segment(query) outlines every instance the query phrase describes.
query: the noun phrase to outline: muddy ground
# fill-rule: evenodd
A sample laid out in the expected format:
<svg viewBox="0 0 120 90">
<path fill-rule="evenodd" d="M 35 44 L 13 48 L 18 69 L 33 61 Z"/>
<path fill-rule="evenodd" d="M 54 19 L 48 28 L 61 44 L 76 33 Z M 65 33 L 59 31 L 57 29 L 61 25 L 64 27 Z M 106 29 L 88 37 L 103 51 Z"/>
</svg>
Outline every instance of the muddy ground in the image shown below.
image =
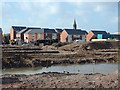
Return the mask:
<svg viewBox="0 0 120 90">
<path fill-rule="evenodd" d="M 118 63 L 120 59 L 119 56 L 119 49 L 120 43 L 118 42 L 88 42 L 86 43 L 81 43 L 62 45 L 56 44 L 49 46 L 37 47 L 33 48 L 29 47 L 6 47 L 2 48 L 2 68 L 13 68 L 26 67 L 30 67 L 45 66 L 45 67 L 57 64 L 74 64 L 78 63 L 79 64 L 90 63 L 109 62 L 116 62 Z M 2 79 L 2 87 L 5 88 L 102 88 L 118 88 L 118 79 L 119 81 L 118 75 L 118 71 L 113 72 L 115 73 L 107 74 L 98 74 L 100 73 L 94 74 L 71 74 L 68 72 L 59 73 L 55 72 L 41 73 L 42 74 L 27 75 L 17 74 L 9 75 L 11 74 L 2 75 L 1 74 L 0 79 Z M 49 54 L 41 53 L 40 54 L 41 51 L 47 52 L 51 51 L 49 52 L 55 51 L 56 53 Z M 107 52 L 116 52 L 118 53 L 95 53 L 98 52 Z M 21 52 L 25 52 L 26 53 L 21 53 Z"/>
<path fill-rule="evenodd" d="M 11 75 L 5 75 L 1 76 L 2 80 L 2 88 L 118 88 L 118 71 L 113 72 L 115 73 L 109 74 L 105 74 L 107 75 L 101 74 L 84 74 L 86 75 L 80 74 L 75 74 L 63 73 L 51 72 L 39 74 L 31 75 L 15 75 L 17 74 Z"/>
<path fill-rule="evenodd" d="M 69 44 L 62 46 L 58 47 L 59 45 L 44 46 L 40 48 L 41 47 L 33 47 L 35 48 L 27 47 L 6 47 L 2 48 L 2 68 L 12 68 L 27 67 L 47 66 L 49 66 L 57 64 L 80 64 L 91 63 L 96 62 L 94 63 L 109 62 L 114 62 L 118 63 L 120 58 L 118 54 L 119 50 L 118 45 L 120 44 L 117 42 L 91 42 L 87 43 L 77 43 Z M 111 52 L 117 52 L 115 53 L 94 53 L 97 52 L 106 52 L 104 51 Z M 43 53 L 40 52 L 47 52 L 47 54 Z M 103 47 L 104 45 L 104 49 Z"/>
</svg>

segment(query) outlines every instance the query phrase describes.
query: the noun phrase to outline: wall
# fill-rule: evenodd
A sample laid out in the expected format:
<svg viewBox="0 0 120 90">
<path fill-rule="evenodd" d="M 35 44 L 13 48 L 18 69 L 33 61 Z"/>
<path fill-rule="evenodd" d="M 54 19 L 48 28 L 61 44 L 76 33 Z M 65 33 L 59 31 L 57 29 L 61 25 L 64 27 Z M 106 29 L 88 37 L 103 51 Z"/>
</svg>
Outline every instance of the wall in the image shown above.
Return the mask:
<svg viewBox="0 0 120 90">
<path fill-rule="evenodd" d="M 37 40 L 40 39 L 44 39 L 44 34 L 40 34 L 40 36 L 39 38 L 37 33 Z"/>
<path fill-rule="evenodd" d="M 60 36 L 60 41 L 63 42 L 67 42 L 68 40 L 68 34 L 64 29 Z"/>
<path fill-rule="evenodd" d="M 29 42 L 27 38 L 26 40 L 26 37 L 29 38 L 29 34 L 24 34 L 24 42 L 28 43 Z"/>
<path fill-rule="evenodd" d="M 94 38 L 95 38 L 94 34 L 91 30 L 86 37 L 86 41 L 91 41 L 93 37 Z"/>
<path fill-rule="evenodd" d="M 16 34 L 14 30 L 12 29 L 14 28 L 11 28 L 10 35 L 10 40 L 16 39 L 14 38 L 16 37 L 15 34 Z"/>
</svg>

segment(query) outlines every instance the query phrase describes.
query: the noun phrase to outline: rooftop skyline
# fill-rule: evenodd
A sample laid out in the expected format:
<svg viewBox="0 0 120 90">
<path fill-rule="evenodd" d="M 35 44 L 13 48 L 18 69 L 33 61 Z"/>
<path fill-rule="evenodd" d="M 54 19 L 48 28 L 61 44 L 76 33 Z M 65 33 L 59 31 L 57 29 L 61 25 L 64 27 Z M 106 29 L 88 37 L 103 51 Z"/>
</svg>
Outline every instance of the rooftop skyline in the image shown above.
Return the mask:
<svg viewBox="0 0 120 90">
<path fill-rule="evenodd" d="M 77 28 L 78 29 L 82 29 L 87 31 L 88 32 L 91 30 L 104 30 L 111 33 L 115 33 L 118 32 L 118 3 L 116 2 L 5 2 L 3 3 L 2 4 L 2 25 L 3 33 L 10 33 L 10 29 L 12 25 L 18 26 L 16 25 L 31 27 L 31 26 L 43 28 L 59 28 L 63 29 L 65 28 L 72 29 L 73 27 L 74 19 L 76 20 Z"/>
</svg>

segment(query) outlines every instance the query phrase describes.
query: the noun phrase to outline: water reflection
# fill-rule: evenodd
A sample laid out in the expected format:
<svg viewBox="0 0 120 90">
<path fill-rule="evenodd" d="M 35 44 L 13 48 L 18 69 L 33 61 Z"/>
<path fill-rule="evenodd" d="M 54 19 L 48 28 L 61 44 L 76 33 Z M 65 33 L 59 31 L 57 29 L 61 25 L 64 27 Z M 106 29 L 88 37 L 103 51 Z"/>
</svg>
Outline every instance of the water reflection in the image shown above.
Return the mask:
<svg viewBox="0 0 120 90">
<path fill-rule="evenodd" d="M 106 74 L 114 72 L 116 70 L 118 70 L 118 64 L 102 63 L 104 64 L 89 64 L 79 65 L 81 64 L 77 65 L 79 64 L 75 65 L 57 65 L 53 66 L 46 68 L 48 67 L 42 67 L 28 68 L 19 68 L 7 69 L 3 70 L 1 74 L 28 74 L 26 75 L 39 73 L 46 72 L 62 72 L 77 73 L 84 74 L 95 73 L 99 73 Z"/>
</svg>

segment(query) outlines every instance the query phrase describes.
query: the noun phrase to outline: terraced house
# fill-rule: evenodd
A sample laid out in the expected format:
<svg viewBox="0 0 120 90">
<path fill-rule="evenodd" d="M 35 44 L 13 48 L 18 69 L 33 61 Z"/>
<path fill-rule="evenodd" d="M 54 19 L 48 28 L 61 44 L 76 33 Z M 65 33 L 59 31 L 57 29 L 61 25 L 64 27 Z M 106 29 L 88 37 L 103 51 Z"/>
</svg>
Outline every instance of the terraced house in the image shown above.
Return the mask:
<svg viewBox="0 0 120 90">
<path fill-rule="evenodd" d="M 91 30 L 86 37 L 86 41 L 91 41 L 93 39 L 98 39 L 97 35 L 98 37 L 98 34 L 102 34 L 106 35 L 108 33 L 105 31 L 103 31 Z"/>
<path fill-rule="evenodd" d="M 61 35 L 61 42 L 72 42 L 76 40 L 80 40 L 80 42 L 85 42 L 86 40 L 87 32 L 83 30 L 79 29 L 76 30 L 72 29 L 64 29 Z"/>
<path fill-rule="evenodd" d="M 24 33 L 31 29 L 39 29 L 41 28 L 33 27 L 28 27 L 20 31 L 16 34 L 16 39 L 22 41 L 24 41 Z"/>
<path fill-rule="evenodd" d="M 74 19 L 73 29 L 64 29 L 62 33 L 61 34 L 60 38 L 61 40 L 59 41 L 64 42 L 72 42 L 76 40 L 79 40 L 79 42 L 85 42 L 86 41 L 86 37 L 88 33 L 84 30 L 78 29 L 77 30 L 77 25 L 75 20 Z"/>
<path fill-rule="evenodd" d="M 16 34 L 22 30 L 27 28 L 24 26 L 13 26 L 11 27 L 10 36 L 10 40 L 12 40 L 16 39 Z"/>
<path fill-rule="evenodd" d="M 36 42 L 38 40 L 44 40 L 53 39 L 57 39 L 57 34 L 54 29 L 44 28 L 40 28 L 42 29 L 30 29 L 26 32 L 24 34 L 24 42 L 28 42 L 26 43 L 31 42 Z"/>
</svg>

